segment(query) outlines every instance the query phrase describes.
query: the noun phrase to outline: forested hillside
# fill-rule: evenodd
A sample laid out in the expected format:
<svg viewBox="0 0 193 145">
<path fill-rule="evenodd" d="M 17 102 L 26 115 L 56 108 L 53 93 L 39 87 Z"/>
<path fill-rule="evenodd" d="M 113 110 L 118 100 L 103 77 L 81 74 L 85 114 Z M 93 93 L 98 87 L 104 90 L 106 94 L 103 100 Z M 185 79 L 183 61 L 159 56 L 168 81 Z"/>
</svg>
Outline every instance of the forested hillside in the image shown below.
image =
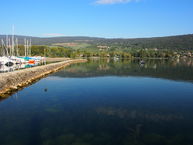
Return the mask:
<svg viewBox="0 0 193 145">
<path fill-rule="evenodd" d="M 161 49 L 193 49 L 193 34 L 189 34 L 191 35 L 186 35 L 174 36 L 166 37 L 146 38 L 126 39 L 110 39 L 91 37 L 62 37 L 42 38 L 38 37 L 20 36 L 15 36 L 19 39 L 19 43 L 22 44 L 24 43 L 24 38 L 31 38 L 32 40 L 33 45 L 46 45 L 53 46 L 51 45 L 59 46 L 63 46 L 70 47 L 82 45 L 84 47 L 80 47 L 81 48 L 87 47 L 91 49 L 101 48 L 101 49 L 105 48 L 116 49 L 114 50 L 120 49 L 124 50 L 137 48 L 140 49 L 146 49 L 144 48 L 150 49 L 154 48 Z M 6 35 L 0 35 L 0 39 L 5 39 Z M 72 46 L 68 43 L 73 43 Z M 76 48 L 80 48 L 78 47 L 76 47 Z"/>
</svg>

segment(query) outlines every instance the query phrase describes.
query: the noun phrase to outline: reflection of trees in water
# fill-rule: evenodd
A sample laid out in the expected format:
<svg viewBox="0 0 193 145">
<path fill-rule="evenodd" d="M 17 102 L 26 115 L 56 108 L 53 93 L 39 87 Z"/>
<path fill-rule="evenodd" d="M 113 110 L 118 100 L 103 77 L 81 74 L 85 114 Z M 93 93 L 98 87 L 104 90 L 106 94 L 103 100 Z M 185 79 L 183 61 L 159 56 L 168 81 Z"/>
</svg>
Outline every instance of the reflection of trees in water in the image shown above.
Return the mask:
<svg viewBox="0 0 193 145">
<path fill-rule="evenodd" d="M 182 80 L 193 81 L 193 74 L 192 76 L 193 68 L 193 59 L 182 60 L 178 61 L 174 60 L 145 60 L 145 64 L 142 65 L 138 62 L 141 60 L 123 60 L 115 61 L 111 60 L 111 61 L 103 59 L 101 60 L 91 60 L 87 63 L 83 64 L 76 64 L 64 69 L 64 70 L 53 75 L 56 75 L 62 77 L 86 77 L 107 76 L 114 76 L 112 75 L 119 76 L 142 76 L 153 77 L 164 78 L 174 80 Z"/>
<path fill-rule="evenodd" d="M 97 70 L 104 71 L 106 71 L 110 69 L 110 67 L 106 64 L 102 64 L 98 66 Z"/>
</svg>

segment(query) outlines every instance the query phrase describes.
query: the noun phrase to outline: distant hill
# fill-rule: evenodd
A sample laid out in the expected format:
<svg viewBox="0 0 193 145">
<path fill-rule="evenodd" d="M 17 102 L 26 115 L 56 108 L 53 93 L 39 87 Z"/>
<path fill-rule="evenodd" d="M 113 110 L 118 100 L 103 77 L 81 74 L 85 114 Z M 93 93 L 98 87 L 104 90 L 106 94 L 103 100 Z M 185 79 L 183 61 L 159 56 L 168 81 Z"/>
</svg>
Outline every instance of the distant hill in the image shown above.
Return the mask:
<svg viewBox="0 0 193 145">
<path fill-rule="evenodd" d="M 76 37 L 51 37 L 47 38 L 37 37 L 23 36 L 15 35 L 16 39 L 17 37 L 19 41 L 19 44 L 23 44 L 24 43 L 24 39 L 27 38 L 27 39 L 31 39 L 33 44 L 36 45 L 51 45 L 55 43 L 62 43 L 77 42 L 86 42 L 99 40 L 103 40 L 103 38 L 89 37 L 82 37 L 84 36 Z M 5 41 L 6 35 L 0 35 L 0 39 L 4 39 Z M 13 36 L 9 35 L 7 36 L 11 38 Z"/>
<path fill-rule="evenodd" d="M 90 45 L 91 46 L 106 46 L 118 48 L 122 49 L 137 48 L 149 48 L 168 49 L 189 49 L 193 50 L 193 34 L 188 34 L 190 35 L 183 35 L 175 36 L 163 37 L 145 38 L 125 39 L 120 39 L 122 38 L 116 39 L 111 39 L 92 37 L 62 37 L 42 38 L 38 37 L 20 36 L 14 36 L 18 38 L 20 44 L 23 44 L 24 42 L 24 38 L 31 38 L 32 40 L 32 44 L 35 45 L 51 45 L 61 43 L 86 43 Z M 5 39 L 6 36 L 4 35 L 0 35 L 0 39 Z"/>
</svg>

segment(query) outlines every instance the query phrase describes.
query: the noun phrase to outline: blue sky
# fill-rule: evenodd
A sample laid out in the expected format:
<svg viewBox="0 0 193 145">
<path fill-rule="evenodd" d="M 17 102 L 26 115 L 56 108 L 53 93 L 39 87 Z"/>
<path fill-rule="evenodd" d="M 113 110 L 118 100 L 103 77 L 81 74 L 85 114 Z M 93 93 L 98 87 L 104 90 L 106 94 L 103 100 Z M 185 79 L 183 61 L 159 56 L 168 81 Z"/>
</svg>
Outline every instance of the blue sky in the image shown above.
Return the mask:
<svg viewBox="0 0 193 145">
<path fill-rule="evenodd" d="M 114 38 L 112 37 L 121 38 L 152 37 L 157 36 L 163 36 L 187 34 L 193 34 L 193 0 L 1 0 L 0 9 L 0 34 L 10 34 L 12 29 L 11 30 L 13 23 L 15 26 L 15 33 L 19 35 L 26 35 L 43 37 L 56 36 L 88 36 Z"/>
</svg>

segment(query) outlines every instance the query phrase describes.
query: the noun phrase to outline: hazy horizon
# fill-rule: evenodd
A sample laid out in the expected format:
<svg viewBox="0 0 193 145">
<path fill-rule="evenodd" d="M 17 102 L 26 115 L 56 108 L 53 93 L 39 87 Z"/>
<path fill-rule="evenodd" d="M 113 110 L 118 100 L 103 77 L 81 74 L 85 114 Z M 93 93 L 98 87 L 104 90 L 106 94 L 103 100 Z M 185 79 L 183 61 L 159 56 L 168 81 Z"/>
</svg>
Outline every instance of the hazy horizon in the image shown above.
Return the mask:
<svg viewBox="0 0 193 145">
<path fill-rule="evenodd" d="M 189 35 L 193 35 L 193 32 L 192 34 L 188 34 L 174 35 L 159 36 L 142 37 L 129 37 L 131 38 L 127 37 L 129 38 L 124 37 L 126 38 L 122 37 L 105 37 L 91 36 L 80 36 L 76 35 L 72 36 L 49 36 L 45 37 L 39 36 L 22 35 L 14 34 L 16 36 L 27 37 L 42 38 L 56 38 L 65 37 L 63 38 L 68 37 L 84 37 L 93 38 L 97 38 L 101 39 L 99 38 L 106 39 L 140 39 L 153 38 L 157 38 L 168 37 L 183 36 Z M 0 36 L 7 36 L 5 35 L 9 36 L 12 36 L 12 34 L 0 34 Z"/>
</svg>

